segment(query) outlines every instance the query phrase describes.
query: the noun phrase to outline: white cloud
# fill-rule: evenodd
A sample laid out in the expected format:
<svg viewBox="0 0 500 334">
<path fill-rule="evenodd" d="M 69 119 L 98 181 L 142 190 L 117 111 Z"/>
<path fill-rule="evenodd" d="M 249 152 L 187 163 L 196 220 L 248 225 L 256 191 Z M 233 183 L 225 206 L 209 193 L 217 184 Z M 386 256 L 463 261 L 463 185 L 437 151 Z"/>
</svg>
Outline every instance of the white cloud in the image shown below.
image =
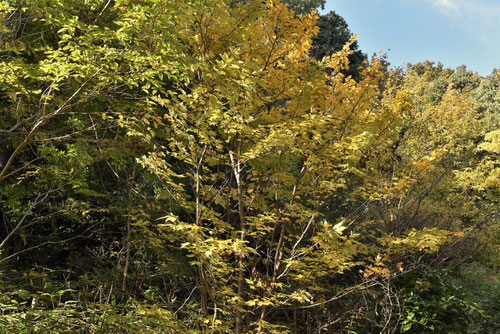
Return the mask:
<svg viewBox="0 0 500 334">
<path fill-rule="evenodd" d="M 500 34 L 500 2 L 497 0 L 424 0 L 450 19 L 454 21 L 458 25 L 463 26 L 467 29 L 479 39 L 490 43 L 499 38 Z"/>
<path fill-rule="evenodd" d="M 463 1 L 462 8 L 462 15 L 467 18 L 477 20 L 483 24 L 494 25 L 500 30 L 500 2 L 496 2 L 494 3 L 490 2 L 476 1 L 469 1 Z"/>
<path fill-rule="evenodd" d="M 485 25 L 496 25 L 500 30 L 500 2 L 497 0 L 425 0 L 429 2 L 436 8 L 445 14 L 461 20 L 465 20 L 465 23 L 476 25 L 478 24 Z"/>
<path fill-rule="evenodd" d="M 458 9 L 457 5 L 455 0 L 431 0 L 429 1 L 435 5 L 435 6 L 440 7 L 444 9 Z"/>
</svg>

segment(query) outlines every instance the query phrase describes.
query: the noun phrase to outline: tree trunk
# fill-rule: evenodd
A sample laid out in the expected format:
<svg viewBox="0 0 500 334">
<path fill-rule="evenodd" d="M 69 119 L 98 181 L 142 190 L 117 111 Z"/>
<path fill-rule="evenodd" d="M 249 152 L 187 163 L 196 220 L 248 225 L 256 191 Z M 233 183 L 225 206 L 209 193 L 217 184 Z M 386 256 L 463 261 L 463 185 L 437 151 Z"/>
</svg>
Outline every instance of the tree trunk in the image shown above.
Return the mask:
<svg viewBox="0 0 500 334">
<path fill-rule="evenodd" d="M 244 241 L 246 232 L 245 219 L 245 208 L 241 180 L 241 167 L 240 163 L 239 158 L 235 158 L 233 153 L 230 150 L 229 153 L 232 165 L 237 187 L 238 203 L 240 223 L 240 240 Z M 242 302 L 244 293 L 244 257 L 242 253 L 237 254 L 238 262 L 238 288 L 237 292 L 238 298 L 238 304 L 236 310 L 236 334 L 241 334 L 243 331 L 242 325 L 243 323 L 243 318 L 241 310 L 244 307 Z"/>
</svg>

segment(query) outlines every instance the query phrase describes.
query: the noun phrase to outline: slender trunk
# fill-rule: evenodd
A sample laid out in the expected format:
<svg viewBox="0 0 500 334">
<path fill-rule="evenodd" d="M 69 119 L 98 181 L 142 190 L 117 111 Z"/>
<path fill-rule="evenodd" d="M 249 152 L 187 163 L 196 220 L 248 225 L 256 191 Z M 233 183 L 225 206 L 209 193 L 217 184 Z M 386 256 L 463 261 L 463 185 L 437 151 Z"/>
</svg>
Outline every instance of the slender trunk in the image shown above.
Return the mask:
<svg viewBox="0 0 500 334">
<path fill-rule="evenodd" d="M 285 220 L 283 221 L 274 260 L 273 271 L 271 282 L 271 292 L 273 292 L 274 286 L 278 279 L 279 270 L 281 262 L 283 255 L 283 247 L 284 237 L 286 230 Z M 291 206 L 294 202 L 295 196 L 297 189 L 298 184 L 304 175 L 307 169 L 305 165 L 301 169 L 301 170 L 296 180 L 289 203 Z M 267 306 L 262 306 L 259 321 L 260 322 L 264 320 L 267 314 Z M 259 333 L 262 332 L 262 327 L 259 325 L 257 332 Z M 275 199 L 277 203 L 277 192 L 275 192 Z M 295 246 L 300 243 L 301 237 Z"/>
<path fill-rule="evenodd" d="M 277 247 L 274 260 L 273 273 L 271 281 L 271 285 L 270 290 L 273 294 L 274 287 L 277 280 L 278 275 L 283 253 L 282 250 L 285 232 L 285 222 L 283 222 Z M 263 321 L 267 314 L 267 308 L 264 304 L 262 307 L 259 322 Z M 262 332 L 262 328 L 260 324 L 257 331 L 258 333 Z"/>
<path fill-rule="evenodd" d="M 198 273 L 200 284 L 201 308 L 201 314 L 205 317 L 208 313 L 208 291 L 206 279 L 203 266 L 201 262 L 198 266 Z M 195 193 L 196 209 L 195 207 L 196 214 L 195 212 L 196 225 L 201 225 L 201 219 L 200 200 L 199 191 L 200 189 L 199 172 L 197 169 L 196 180 Z"/>
<path fill-rule="evenodd" d="M 236 159 L 233 153 L 230 150 L 229 153 L 232 165 L 237 187 L 238 203 L 240 223 L 240 240 L 244 241 L 246 232 L 245 221 L 245 208 L 241 180 L 241 167 L 239 157 Z M 236 308 L 236 334 L 240 334 L 243 332 L 242 327 L 243 322 L 243 318 L 241 310 L 243 307 L 243 303 L 242 303 L 244 291 L 244 259 L 243 254 L 239 253 L 237 257 L 238 257 L 238 287 L 237 294 L 239 298 L 237 307 Z"/>
<path fill-rule="evenodd" d="M 295 308 L 297 304 L 295 301 L 294 306 L 295 306 L 293 312 L 293 316 L 295 327 L 298 331 L 299 325 L 297 313 L 297 309 Z"/>
<path fill-rule="evenodd" d="M 198 267 L 198 273 L 200 281 L 200 285 L 201 305 L 201 314 L 205 317 L 208 313 L 208 291 L 204 270 L 202 265 L 201 263 Z"/>
<path fill-rule="evenodd" d="M 203 147 L 200 158 L 196 167 L 195 178 L 195 221 L 196 225 L 201 226 L 201 216 L 202 214 L 200 204 L 201 204 L 200 195 L 200 188 L 201 184 L 200 179 L 200 173 L 201 167 L 206 150 L 206 146 Z M 207 283 L 206 276 L 201 259 L 198 268 L 198 273 L 200 284 L 201 310 L 201 314 L 205 317 L 208 313 L 208 288 Z"/>
<path fill-rule="evenodd" d="M 130 259 L 131 236 L 131 226 L 130 219 L 127 219 L 127 225 L 126 246 L 126 254 L 124 268 L 123 272 L 122 291 L 126 291 L 126 286 L 127 280 L 128 270 Z"/>
<path fill-rule="evenodd" d="M 307 317 L 306 324 L 306 333 L 308 334 L 312 334 L 312 332 L 311 317 L 310 310 L 306 310 L 306 319 Z"/>
<path fill-rule="evenodd" d="M 130 262 L 130 250 L 132 245 L 131 234 L 131 221 L 129 216 L 126 223 L 127 230 L 126 239 L 126 251 L 125 262 L 123 272 L 122 291 L 126 291 L 128 270 Z M 132 173 L 132 174 L 129 178 L 128 200 L 130 208 L 132 201 L 132 194 L 133 184 L 135 177 L 135 166 Z"/>
</svg>

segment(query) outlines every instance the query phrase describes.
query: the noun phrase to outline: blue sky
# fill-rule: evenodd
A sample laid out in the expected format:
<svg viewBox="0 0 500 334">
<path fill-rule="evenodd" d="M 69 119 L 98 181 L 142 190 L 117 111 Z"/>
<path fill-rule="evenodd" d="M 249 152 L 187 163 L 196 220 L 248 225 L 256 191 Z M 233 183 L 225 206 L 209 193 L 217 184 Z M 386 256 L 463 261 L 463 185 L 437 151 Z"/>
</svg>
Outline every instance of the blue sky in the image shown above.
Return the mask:
<svg viewBox="0 0 500 334">
<path fill-rule="evenodd" d="M 325 11 L 333 10 L 346 19 L 352 33 L 358 33 L 358 41 L 361 50 L 370 56 L 384 49 L 388 54 L 389 60 L 393 66 L 401 66 L 408 62 L 414 63 L 429 60 L 442 63 L 447 67 L 456 67 L 462 65 L 466 65 L 468 69 L 475 71 L 482 75 L 491 74 L 493 68 L 500 68 L 500 0 L 327 0 Z"/>
</svg>

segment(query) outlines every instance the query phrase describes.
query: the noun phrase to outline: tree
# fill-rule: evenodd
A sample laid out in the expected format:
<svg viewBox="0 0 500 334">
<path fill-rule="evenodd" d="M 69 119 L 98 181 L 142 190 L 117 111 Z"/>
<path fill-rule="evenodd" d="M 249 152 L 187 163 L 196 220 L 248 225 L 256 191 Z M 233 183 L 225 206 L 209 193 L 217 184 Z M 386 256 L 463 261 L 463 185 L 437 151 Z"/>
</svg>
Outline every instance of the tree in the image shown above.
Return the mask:
<svg viewBox="0 0 500 334">
<path fill-rule="evenodd" d="M 319 60 L 334 53 L 339 51 L 349 42 L 353 35 L 349 30 L 348 26 L 345 20 L 333 11 L 331 11 L 325 15 L 320 15 L 317 25 L 320 29 L 318 34 L 312 38 L 313 43 L 309 53 L 315 59 Z M 350 49 L 353 53 L 348 56 L 349 64 L 349 68 L 342 73 L 352 76 L 356 81 L 361 79 L 361 72 L 360 67 L 364 67 L 367 60 L 366 55 L 359 50 L 357 41 L 355 41 L 350 44 Z"/>
<path fill-rule="evenodd" d="M 315 59 L 320 60 L 342 50 L 345 44 L 349 44 L 352 52 L 348 57 L 349 63 L 349 68 L 345 70 L 341 73 L 352 76 L 356 81 L 361 79 L 360 73 L 361 73 L 360 67 L 364 67 L 368 57 L 359 49 L 357 41 L 349 43 L 354 34 L 349 31 L 347 22 L 339 15 L 333 11 L 331 11 L 324 15 L 319 15 L 317 24 L 319 28 L 319 32 L 312 39 L 312 46 L 309 50 L 309 55 Z M 309 13 L 321 6 L 324 10 L 325 1 L 295 0 L 288 0 L 283 2 L 289 4 L 293 10 L 300 14 Z"/>
<path fill-rule="evenodd" d="M 157 191 L 174 204 L 158 224 L 144 223 L 144 234 L 164 236 L 153 243 L 162 248 L 175 247 L 186 253 L 197 271 L 201 314 L 209 327 L 240 332 L 284 331 L 292 329 L 278 320 L 293 310 L 312 309 L 337 300 L 336 286 L 329 284 L 332 276 L 352 270 L 355 266 L 373 262 L 367 269 L 365 277 L 374 276 L 358 286 L 365 287 L 376 277 L 391 273 L 375 252 L 383 252 L 386 246 L 370 250 L 365 241 L 373 232 L 353 224 L 348 233 L 344 224 L 364 221 L 364 215 L 331 214 L 338 197 L 343 196 L 345 201 L 357 203 L 360 197 L 374 202 L 397 191 L 396 187 L 375 186 L 383 180 L 367 164 L 375 166 L 398 134 L 392 126 L 400 122 L 400 109 L 377 107 L 379 65 L 377 61 L 365 69 L 359 83 L 339 72 L 347 67 L 350 45 L 345 46 L 343 51 L 313 63 L 307 54 L 316 25 L 312 15 L 296 16 L 280 3 L 269 2 L 264 5 L 256 3 L 230 9 L 222 3 L 201 8 L 193 28 L 187 29 L 184 38 L 192 65 L 189 86 L 151 97 L 147 113 L 141 122 L 131 122 L 127 126 L 139 129 L 128 132 L 153 142 L 153 149 L 139 161 L 163 182 Z M 449 234 L 435 229 L 421 231 L 403 230 L 404 246 L 393 250 L 395 254 L 409 247 L 421 251 L 435 251 Z M 367 235 L 358 239 L 357 229 Z M 320 64 L 332 69 L 328 73 Z M 347 286 L 347 291 L 357 290 Z"/>
<path fill-rule="evenodd" d="M 376 59 L 360 69 L 357 80 L 345 74 L 353 48 L 353 38 L 339 51 L 316 60 L 310 55 L 318 28 L 316 14 L 297 14 L 278 2 L 125 0 L 110 2 L 73 0 L 71 8 L 52 1 L 1 2 L 4 12 L 0 120 L 6 141 L 16 154 L 2 170 L 1 201 L 7 229 L 2 236 L 1 249 L 15 233 L 25 245 L 23 276 L 0 270 L 6 317 L 0 323 L 11 331 L 41 323 L 85 331 L 285 333 L 289 332 L 342 331 L 356 326 L 374 332 L 398 326 L 394 301 L 401 302 L 392 278 L 419 265 L 442 259 L 436 253 L 447 240 L 456 244 L 466 216 L 455 212 L 471 198 L 444 191 L 461 185 L 454 176 L 468 169 L 481 136 L 471 136 L 470 129 L 484 132 L 469 91 L 450 87 L 433 103 L 426 92 L 427 75 L 413 71 L 386 83 L 386 91 L 381 92 L 382 64 Z M 485 137 L 483 147 L 494 157 L 488 143 L 497 143 L 494 134 Z M 42 249 L 51 255 L 45 260 L 29 249 Z M 67 252 L 57 251 L 57 245 L 64 245 Z"/>
<path fill-rule="evenodd" d="M 286 0 L 281 2 L 288 4 L 289 4 L 291 9 L 292 9 L 298 14 L 307 14 L 312 12 L 320 7 L 323 9 L 326 2 L 326 0 Z"/>
</svg>

